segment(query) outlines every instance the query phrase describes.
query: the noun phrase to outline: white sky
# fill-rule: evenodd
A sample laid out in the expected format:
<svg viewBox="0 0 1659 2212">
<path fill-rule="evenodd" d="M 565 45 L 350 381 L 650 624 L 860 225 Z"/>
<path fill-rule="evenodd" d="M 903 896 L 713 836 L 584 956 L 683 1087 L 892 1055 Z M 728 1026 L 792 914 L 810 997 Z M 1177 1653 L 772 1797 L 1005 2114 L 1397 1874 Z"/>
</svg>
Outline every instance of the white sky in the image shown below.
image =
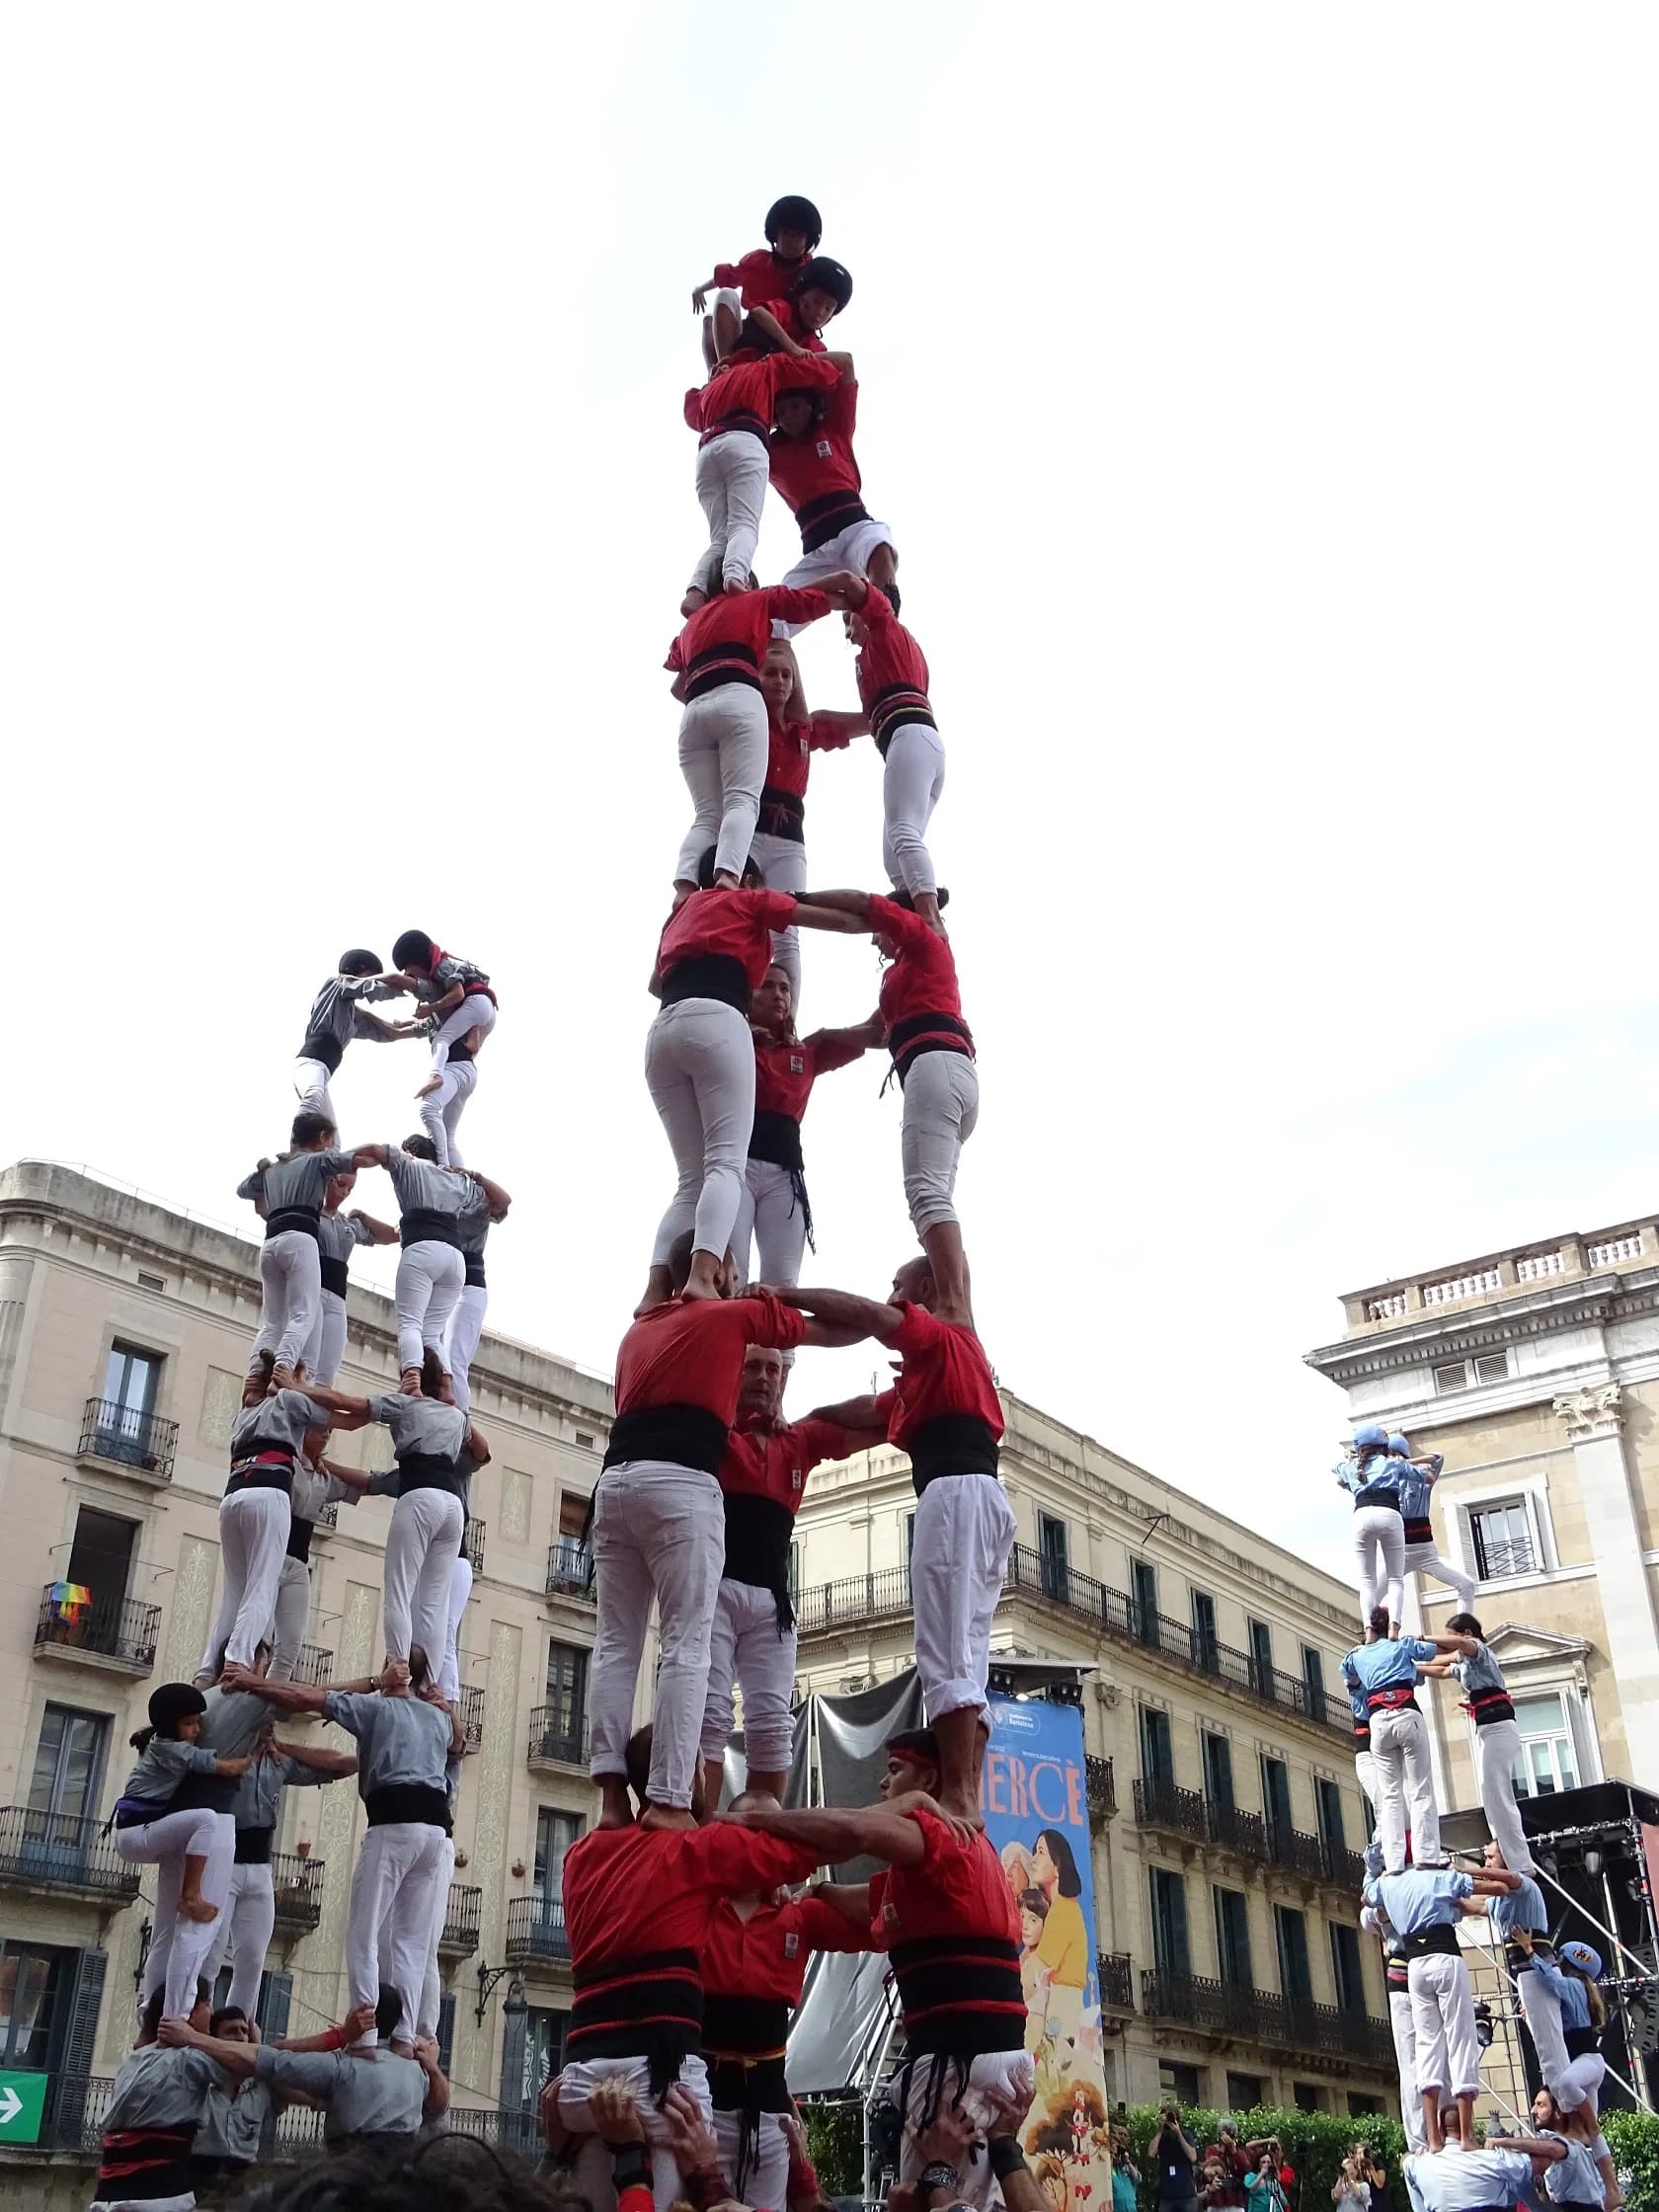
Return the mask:
<svg viewBox="0 0 1659 2212">
<path fill-rule="evenodd" d="M 1657 17 L 1641 8 L 906 5 L 871 14 L 793 5 L 10 9 L 0 24 L 7 461 L 0 518 L 13 1077 L 0 1100 L 0 1154 L 74 1158 L 234 1224 L 236 1178 L 283 1138 L 305 1007 L 341 948 L 420 925 L 492 971 L 504 1000 L 464 1146 L 516 1199 L 491 1249 L 494 1323 L 607 1373 L 673 1177 L 641 1073 L 649 969 L 687 806 L 662 663 L 701 528 L 680 393 L 700 372 L 691 284 L 753 244 L 773 196 L 808 192 L 857 290 L 834 334 L 858 358 L 866 495 L 900 540 L 906 613 L 929 658 L 950 771 L 934 833 L 985 1095 L 960 1186 L 982 1330 L 1006 1384 L 1167 1476 L 1341 1566 L 1347 1531 L 1327 1474 L 1345 1408 L 1300 1355 L 1339 1334 L 1342 1288 L 1653 1207 L 1659 1080 L 1652 944 Z M 908 1248 L 895 1096 L 873 1060 L 823 1084 L 806 1127 L 824 1281 L 876 1291 Z M 818 764 L 807 818 L 814 881 L 878 885 L 879 773 L 868 748 Z M 425 1060 L 409 1046 L 353 1051 L 336 1089 L 348 1142 L 405 1134 Z M 868 1012 L 876 959 L 862 942 L 808 940 L 807 1024 Z M 805 642 L 812 702 L 852 703 L 850 652 L 829 626 Z M 792 1403 L 862 1385 L 862 1350 L 804 1362 Z M 759 565 L 775 579 L 795 540 L 774 503 Z"/>
</svg>

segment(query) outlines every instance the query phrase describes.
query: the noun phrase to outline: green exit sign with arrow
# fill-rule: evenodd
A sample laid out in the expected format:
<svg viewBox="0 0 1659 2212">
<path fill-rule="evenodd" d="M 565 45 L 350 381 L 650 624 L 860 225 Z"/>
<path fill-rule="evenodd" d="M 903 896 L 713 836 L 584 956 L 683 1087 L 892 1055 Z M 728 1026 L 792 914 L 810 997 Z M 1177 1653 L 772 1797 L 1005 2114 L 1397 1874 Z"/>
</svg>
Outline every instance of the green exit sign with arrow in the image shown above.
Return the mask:
<svg viewBox="0 0 1659 2212">
<path fill-rule="evenodd" d="M 0 2072 L 0 2146 L 33 2144 L 39 2141 L 49 2075 L 41 2072 Z"/>
</svg>

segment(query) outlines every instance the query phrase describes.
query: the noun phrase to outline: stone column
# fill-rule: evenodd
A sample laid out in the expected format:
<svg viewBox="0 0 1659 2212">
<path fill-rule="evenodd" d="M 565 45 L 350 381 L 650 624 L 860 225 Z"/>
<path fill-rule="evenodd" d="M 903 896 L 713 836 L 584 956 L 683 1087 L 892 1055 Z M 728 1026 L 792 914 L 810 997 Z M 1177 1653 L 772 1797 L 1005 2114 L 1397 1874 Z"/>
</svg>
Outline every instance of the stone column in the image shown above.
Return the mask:
<svg viewBox="0 0 1659 2212">
<path fill-rule="evenodd" d="M 1642 1552 L 1629 1469 L 1623 1451 L 1620 1385 L 1610 1381 L 1554 1399 L 1553 1410 L 1563 1417 L 1573 1454 L 1597 1572 L 1607 1636 L 1607 1655 L 1619 1687 L 1627 1751 L 1628 1780 L 1659 1773 L 1659 1626 Z"/>
</svg>

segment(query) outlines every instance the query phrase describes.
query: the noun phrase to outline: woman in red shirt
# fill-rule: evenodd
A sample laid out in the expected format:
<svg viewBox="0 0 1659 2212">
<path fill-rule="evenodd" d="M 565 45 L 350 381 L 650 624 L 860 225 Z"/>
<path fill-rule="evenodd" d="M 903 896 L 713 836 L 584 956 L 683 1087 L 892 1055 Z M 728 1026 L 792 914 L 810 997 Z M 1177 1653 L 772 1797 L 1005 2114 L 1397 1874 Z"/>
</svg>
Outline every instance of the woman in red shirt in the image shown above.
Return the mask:
<svg viewBox="0 0 1659 2212">
<path fill-rule="evenodd" d="M 749 849 L 766 887 L 796 895 L 807 887 L 808 875 L 804 841 L 804 805 L 812 750 L 844 749 L 850 740 L 841 717 L 810 715 L 796 656 L 788 641 L 774 638 L 767 648 L 759 676 L 768 716 L 768 757 L 756 828 Z M 797 933 L 793 927 L 774 939 L 773 957 L 787 974 L 793 1006 L 800 1000 L 801 973 Z"/>
<path fill-rule="evenodd" d="M 652 989 L 663 1002 L 647 1038 L 645 1075 L 678 1166 L 678 1187 L 659 1226 L 642 1313 L 671 1297 L 670 1253 L 676 1237 L 691 1229 L 694 1247 L 685 1300 L 719 1298 L 740 1205 L 754 1109 L 755 1060 L 749 1020 L 751 994 L 770 965 L 772 932 L 799 918 L 803 925 L 846 933 L 858 925 L 834 910 L 799 915 L 794 898 L 762 888 L 750 863 L 740 888 L 717 887 L 713 849 L 705 852 L 696 876 L 700 887 L 676 905 L 662 932 Z"/>
<path fill-rule="evenodd" d="M 790 981 L 781 961 L 772 963 L 752 996 L 750 1022 L 756 1066 L 753 1122 L 733 1245 L 740 1289 L 749 1283 L 751 1237 L 758 1249 L 758 1282 L 771 1288 L 799 1282 L 803 1249 L 813 1227 L 801 1144 L 801 1123 L 817 1076 L 852 1063 L 883 1040 L 876 1020 L 841 1029 L 820 1029 L 803 1040 L 796 1038 Z"/>
</svg>

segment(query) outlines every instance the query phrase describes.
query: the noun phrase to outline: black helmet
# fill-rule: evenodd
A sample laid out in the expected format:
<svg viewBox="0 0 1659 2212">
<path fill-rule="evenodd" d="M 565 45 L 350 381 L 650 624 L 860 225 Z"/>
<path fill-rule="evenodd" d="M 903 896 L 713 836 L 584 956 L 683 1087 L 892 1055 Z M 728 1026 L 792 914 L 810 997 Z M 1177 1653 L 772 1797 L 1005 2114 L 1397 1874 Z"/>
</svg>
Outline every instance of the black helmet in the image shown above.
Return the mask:
<svg viewBox="0 0 1659 2212">
<path fill-rule="evenodd" d="M 381 966 L 378 956 L 366 948 L 356 947 L 348 949 L 340 957 L 337 973 L 354 978 L 380 974 Z"/>
<path fill-rule="evenodd" d="M 813 202 L 801 196 L 790 195 L 779 198 L 769 209 L 765 217 L 764 232 L 767 242 L 775 247 L 778 235 L 783 229 L 798 229 L 806 235 L 809 255 L 817 248 L 822 236 L 822 217 Z"/>
<path fill-rule="evenodd" d="M 816 256 L 804 265 L 793 279 L 790 288 L 792 295 L 799 295 L 805 288 L 819 288 L 834 298 L 838 311 L 846 308 L 852 293 L 852 278 L 845 267 L 830 257 Z"/>
<path fill-rule="evenodd" d="M 207 1703 L 201 1692 L 192 1684 L 170 1683 L 159 1687 L 150 1697 L 147 1709 L 150 1723 L 157 1731 L 165 1733 L 171 1730 L 183 1716 L 204 1713 Z"/>
</svg>

